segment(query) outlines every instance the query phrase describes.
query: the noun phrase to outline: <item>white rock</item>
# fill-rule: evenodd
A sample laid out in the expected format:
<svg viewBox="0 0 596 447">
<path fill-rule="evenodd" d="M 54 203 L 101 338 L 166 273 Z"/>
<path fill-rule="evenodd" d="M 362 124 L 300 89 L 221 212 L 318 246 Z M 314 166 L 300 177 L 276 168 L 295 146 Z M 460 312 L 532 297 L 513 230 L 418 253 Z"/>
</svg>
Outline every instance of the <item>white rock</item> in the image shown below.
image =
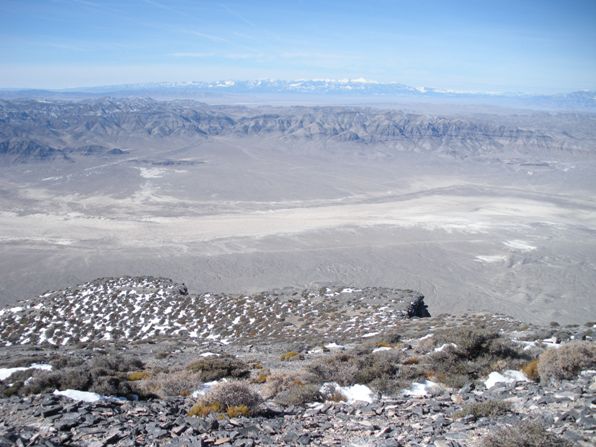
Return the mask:
<svg viewBox="0 0 596 447">
<path fill-rule="evenodd" d="M 486 387 L 490 388 L 499 383 L 507 383 L 524 382 L 528 382 L 529 380 L 523 372 L 514 370 L 507 370 L 502 373 L 496 372 L 491 372 L 488 377 L 484 382 Z"/>
</svg>

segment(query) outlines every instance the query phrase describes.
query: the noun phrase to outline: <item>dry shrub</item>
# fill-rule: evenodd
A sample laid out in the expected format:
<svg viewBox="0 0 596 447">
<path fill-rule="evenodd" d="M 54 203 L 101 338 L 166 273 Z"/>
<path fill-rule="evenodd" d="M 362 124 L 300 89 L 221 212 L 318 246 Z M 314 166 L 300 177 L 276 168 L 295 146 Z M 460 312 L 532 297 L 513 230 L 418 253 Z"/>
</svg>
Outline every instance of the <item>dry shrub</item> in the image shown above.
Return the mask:
<svg viewBox="0 0 596 447">
<path fill-rule="evenodd" d="M 265 373 L 260 373 L 256 375 L 252 380 L 253 383 L 261 384 L 266 383 L 269 377 L 269 374 Z"/>
<path fill-rule="evenodd" d="M 150 373 L 146 371 L 132 371 L 134 372 L 130 372 L 127 376 L 127 380 L 132 381 L 138 381 L 147 379 L 150 377 Z"/>
<path fill-rule="evenodd" d="M 533 421 L 524 421 L 513 426 L 502 428 L 495 431 L 483 439 L 482 447 L 572 447 L 571 443 L 547 431 L 540 423 Z"/>
<path fill-rule="evenodd" d="M 522 367 L 522 371 L 526 376 L 529 379 L 536 382 L 539 381 L 540 377 L 538 370 L 538 363 L 539 363 L 538 359 L 534 359 L 527 363 Z"/>
<path fill-rule="evenodd" d="M 336 354 L 332 356 L 323 358 L 309 365 L 309 371 L 316 375 L 322 382 L 336 382 L 342 386 L 346 386 L 356 384 L 366 384 L 377 385 L 380 391 L 384 391 L 389 384 L 398 378 L 400 364 L 403 354 L 398 351 L 392 350 L 373 353 L 348 352 Z"/>
<path fill-rule="evenodd" d="M 415 365 L 419 363 L 420 361 L 420 359 L 419 358 L 415 356 L 412 356 L 407 358 L 401 363 L 404 365 Z"/>
<path fill-rule="evenodd" d="M 496 333 L 481 329 L 477 330 L 472 328 L 460 328 L 444 331 L 438 336 L 441 343 L 453 343 L 457 347 L 450 347 L 438 352 L 431 353 L 425 359 L 428 368 L 426 374 L 451 387 L 460 388 L 470 381 L 475 380 L 495 370 L 499 370 L 509 367 L 519 367 L 521 362 L 528 360 L 528 355 L 517 350 L 511 341 L 502 338 Z"/>
<path fill-rule="evenodd" d="M 564 345 L 557 349 L 549 349 L 545 351 L 540 355 L 538 363 L 538 372 L 542 382 L 546 382 L 552 379 L 557 380 L 574 378 L 581 371 L 587 369 L 591 369 L 596 367 L 596 343 L 585 341 L 575 341 Z"/>
<path fill-rule="evenodd" d="M 347 400 L 347 397 L 342 393 L 338 390 L 336 390 L 329 394 L 330 395 L 325 396 L 326 401 L 339 402 L 343 402 Z"/>
<path fill-rule="evenodd" d="M 319 390 L 319 386 L 314 384 L 303 384 L 297 383 L 282 391 L 275 396 L 275 401 L 284 405 L 301 405 L 312 402 L 319 402 L 322 400 L 322 396 Z"/>
<path fill-rule="evenodd" d="M 265 399 L 270 399 L 275 397 L 279 394 L 295 386 L 317 382 L 318 378 L 311 373 L 304 371 L 298 371 L 290 373 L 276 372 L 267 377 L 265 384 L 261 389 L 261 393 Z"/>
<path fill-rule="evenodd" d="M 55 390 L 74 389 L 84 391 L 92 391 L 100 394 L 112 396 L 129 396 L 133 393 L 127 378 L 127 372 L 138 370 L 144 366 L 140 359 L 119 354 L 107 354 L 98 356 L 76 367 L 66 367 L 59 370 L 49 371 L 35 371 L 32 375 L 32 380 L 17 383 L 19 395 L 38 394 Z M 73 362 L 63 361 L 63 359 L 57 359 L 57 364 L 68 365 L 73 365 L 79 362 Z"/>
<path fill-rule="evenodd" d="M 204 357 L 190 363 L 186 368 L 190 371 L 194 373 L 200 374 L 200 378 L 204 382 L 219 380 L 223 378 L 242 378 L 249 375 L 249 369 L 247 364 L 237 358 L 229 356 L 218 357 L 214 356 Z"/>
<path fill-rule="evenodd" d="M 280 360 L 283 361 L 291 361 L 303 359 L 303 357 L 299 352 L 293 351 L 289 351 L 284 353 L 280 356 Z"/>
<path fill-rule="evenodd" d="M 255 360 L 251 361 L 250 360 L 247 364 L 250 369 L 264 369 L 264 367 L 261 361 Z"/>
<path fill-rule="evenodd" d="M 432 337 L 424 338 L 423 340 L 419 340 L 415 347 L 414 346 L 414 351 L 419 354 L 425 354 L 432 351 L 435 348 L 436 344 L 436 339 L 433 335 Z"/>
<path fill-rule="evenodd" d="M 107 355 L 95 357 L 91 360 L 90 369 L 105 372 L 107 373 L 101 375 L 109 375 L 116 372 L 128 372 L 142 369 L 145 366 L 139 358 L 126 356 L 119 354 L 107 354 Z"/>
<path fill-rule="evenodd" d="M 241 382 L 224 382 L 216 385 L 209 390 L 206 395 L 201 398 L 193 407 L 196 410 L 191 409 L 191 412 L 197 412 L 201 409 L 209 409 L 218 408 L 218 410 L 212 410 L 208 412 L 221 411 L 226 412 L 233 407 L 240 407 L 244 406 L 249 410 L 246 415 L 251 414 L 255 411 L 257 406 L 262 402 L 262 398 L 245 383 Z M 235 408 L 232 412 L 238 411 L 238 408 Z"/>
<path fill-rule="evenodd" d="M 484 402 L 474 403 L 466 405 L 459 411 L 454 414 L 454 418 L 460 418 L 468 416 L 472 416 L 477 419 L 483 417 L 491 417 L 503 415 L 511 411 L 511 403 L 509 402 L 498 400 L 490 400 Z"/>
<path fill-rule="evenodd" d="M 471 360 L 489 352 L 491 341 L 498 339 L 499 335 L 494 332 L 463 327 L 445 331 L 438 336 L 439 342 L 445 344 L 452 343 L 457 346 L 455 349 L 460 357 Z"/>
<path fill-rule="evenodd" d="M 185 397 L 189 396 L 201 383 L 200 374 L 192 373 L 188 371 L 178 371 L 174 372 L 165 372 L 159 373 L 138 385 L 142 395 L 154 395 L 163 398 L 180 396 Z"/>
</svg>

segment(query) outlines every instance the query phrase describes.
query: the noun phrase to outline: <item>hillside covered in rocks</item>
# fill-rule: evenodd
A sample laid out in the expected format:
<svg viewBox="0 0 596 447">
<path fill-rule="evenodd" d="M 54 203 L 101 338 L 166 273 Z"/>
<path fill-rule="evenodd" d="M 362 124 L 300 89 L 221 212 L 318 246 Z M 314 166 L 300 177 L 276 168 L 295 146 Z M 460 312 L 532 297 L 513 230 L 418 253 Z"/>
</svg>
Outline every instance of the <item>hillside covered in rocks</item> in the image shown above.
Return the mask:
<svg viewBox="0 0 596 447">
<path fill-rule="evenodd" d="M 593 339 L 594 324 L 543 327 L 520 322 L 508 316 L 484 313 L 430 316 L 420 293 L 393 289 L 329 286 L 306 290 L 283 289 L 251 295 L 191 294 L 184 286 L 162 278 L 107 278 L 41 296 L 0 311 L 0 445 L 37 446 L 233 446 L 288 445 L 486 447 L 594 445 L 595 438 L 596 348 Z"/>
</svg>

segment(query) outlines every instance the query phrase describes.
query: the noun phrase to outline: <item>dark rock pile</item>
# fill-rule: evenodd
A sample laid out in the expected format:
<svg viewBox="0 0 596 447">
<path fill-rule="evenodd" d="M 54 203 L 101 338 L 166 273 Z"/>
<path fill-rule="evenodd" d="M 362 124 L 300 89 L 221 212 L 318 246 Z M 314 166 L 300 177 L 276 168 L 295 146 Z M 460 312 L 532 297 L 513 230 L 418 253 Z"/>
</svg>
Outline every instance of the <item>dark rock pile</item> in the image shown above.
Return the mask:
<svg viewBox="0 0 596 447">
<path fill-rule="evenodd" d="M 528 382 L 498 385 L 489 389 L 479 386 L 422 397 L 383 397 L 372 403 L 353 404 L 328 402 L 309 407 L 295 406 L 284 407 L 272 402 L 263 403 L 259 416 L 232 418 L 226 416 L 188 417 L 189 403 L 184 399 L 141 401 L 105 400 L 93 403 L 77 402 L 61 396 L 41 395 L 23 398 L 15 397 L 0 400 L 0 446 L 129 446 L 144 445 L 167 446 L 211 446 L 238 447 L 264 445 L 321 445 L 420 446 L 453 447 L 475 445 L 491 430 L 498 426 L 513 425 L 527 419 L 535 419 L 550 431 L 578 446 L 593 445 L 596 427 L 593 408 L 596 397 L 596 370 L 584 373 L 576 380 L 545 387 Z M 511 412 L 495 417 L 456 416 L 469 403 L 503 399 L 512 404 Z"/>
</svg>

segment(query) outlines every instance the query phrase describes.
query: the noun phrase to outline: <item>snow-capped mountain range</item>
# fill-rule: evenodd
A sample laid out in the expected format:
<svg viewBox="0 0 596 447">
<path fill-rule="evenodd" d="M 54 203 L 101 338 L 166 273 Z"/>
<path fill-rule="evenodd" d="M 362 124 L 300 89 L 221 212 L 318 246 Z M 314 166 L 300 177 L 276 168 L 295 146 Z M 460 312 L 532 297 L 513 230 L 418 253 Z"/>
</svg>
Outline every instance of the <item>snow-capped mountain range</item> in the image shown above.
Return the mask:
<svg viewBox="0 0 596 447">
<path fill-rule="evenodd" d="M 395 82 L 379 82 L 362 78 L 350 79 L 250 80 L 234 80 L 143 83 L 85 87 L 56 90 L 0 90 L 0 97 L 47 97 L 80 95 L 174 97 L 178 98 L 234 96 L 244 95 L 283 96 L 294 98 L 302 95 L 326 97 L 363 98 L 373 101 L 408 99 L 423 101 L 440 101 L 549 109 L 559 109 L 592 111 L 596 110 L 596 91 L 578 91 L 560 94 L 531 94 L 515 92 L 490 92 L 449 90 L 425 87 L 414 87 Z"/>
</svg>

